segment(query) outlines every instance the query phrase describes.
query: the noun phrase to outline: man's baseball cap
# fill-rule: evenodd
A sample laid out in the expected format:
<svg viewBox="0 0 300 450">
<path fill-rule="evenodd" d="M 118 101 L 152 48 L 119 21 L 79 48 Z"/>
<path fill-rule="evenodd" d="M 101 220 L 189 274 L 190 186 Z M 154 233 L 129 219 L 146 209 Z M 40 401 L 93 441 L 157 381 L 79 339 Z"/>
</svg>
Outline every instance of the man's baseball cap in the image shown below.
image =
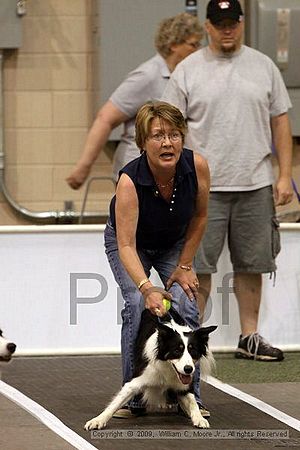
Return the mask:
<svg viewBox="0 0 300 450">
<path fill-rule="evenodd" d="M 212 24 L 219 22 L 224 19 L 230 19 L 234 20 L 238 22 L 242 21 L 243 16 L 243 12 L 240 4 L 238 0 L 230 0 L 226 1 L 214 0 L 210 0 L 207 6 L 207 13 L 206 17 L 209 19 Z"/>
</svg>

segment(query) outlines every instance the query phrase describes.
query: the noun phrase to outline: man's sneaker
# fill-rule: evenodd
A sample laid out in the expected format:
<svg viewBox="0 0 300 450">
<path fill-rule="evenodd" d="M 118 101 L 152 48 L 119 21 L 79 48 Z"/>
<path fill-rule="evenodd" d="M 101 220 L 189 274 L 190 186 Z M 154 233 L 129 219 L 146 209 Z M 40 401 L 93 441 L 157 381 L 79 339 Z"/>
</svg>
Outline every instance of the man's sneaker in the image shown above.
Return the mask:
<svg viewBox="0 0 300 450">
<path fill-rule="evenodd" d="M 197 404 L 199 408 L 200 412 L 202 416 L 203 417 L 207 419 L 208 418 L 210 418 L 210 411 L 201 403 L 197 402 Z M 184 412 L 180 406 L 179 404 L 178 407 L 178 414 L 187 417 L 186 413 Z"/>
<path fill-rule="evenodd" d="M 129 407 L 126 405 L 124 406 L 118 410 L 113 414 L 113 418 L 126 419 L 130 418 L 133 416 L 139 416 L 146 415 L 146 408 L 140 407 L 142 408 L 135 408 Z"/>
<path fill-rule="evenodd" d="M 273 347 L 263 338 L 256 332 L 242 338 L 241 334 L 239 340 L 238 347 L 235 353 L 235 358 L 243 359 L 250 359 L 262 361 L 280 361 L 284 359 L 283 353 L 280 349 Z"/>
</svg>

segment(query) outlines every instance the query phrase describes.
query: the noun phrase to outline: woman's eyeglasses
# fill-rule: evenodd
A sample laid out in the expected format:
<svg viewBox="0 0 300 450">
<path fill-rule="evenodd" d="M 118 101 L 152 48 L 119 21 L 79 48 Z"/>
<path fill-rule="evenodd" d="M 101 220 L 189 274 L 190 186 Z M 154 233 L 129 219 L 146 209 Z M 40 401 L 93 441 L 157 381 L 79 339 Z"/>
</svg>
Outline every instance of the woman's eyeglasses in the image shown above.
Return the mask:
<svg viewBox="0 0 300 450">
<path fill-rule="evenodd" d="M 176 131 L 175 131 L 168 134 L 162 133 L 155 133 L 149 136 L 149 139 L 151 139 L 155 141 L 160 142 L 167 139 L 167 136 L 169 140 L 174 142 L 178 141 L 182 139 L 182 135 L 180 132 Z"/>
</svg>

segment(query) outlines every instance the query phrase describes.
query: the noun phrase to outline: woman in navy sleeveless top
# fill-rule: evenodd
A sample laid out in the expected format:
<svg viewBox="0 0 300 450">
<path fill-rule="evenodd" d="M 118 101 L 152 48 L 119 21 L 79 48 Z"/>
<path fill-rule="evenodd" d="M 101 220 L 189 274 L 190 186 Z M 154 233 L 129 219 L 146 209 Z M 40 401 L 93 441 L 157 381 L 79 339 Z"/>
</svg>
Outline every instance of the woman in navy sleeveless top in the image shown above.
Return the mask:
<svg viewBox="0 0 300 450">
<path fill-rule="evenodd" d="M 184 118 L 178 109 L 165 102 L 150 102 L 141 107 L 136 117 L 136 142 L 141 151 L 141 156 L 125 166 L 120 172 L 116 193 L 110 204 L 110 215 L 105 232 L 105 246 L 108 259 L 115 278 L 121 290 L 124 302 L 121 344 L 123 369 L 123 383 L 129 381 L 133 377 L 134 345 L 139 327 L 141 311 L 147 307 L 153 314 L 161 315 L 166 312 L 162 301 L 168 294 L 154 287 L 148 277 L 152 268 L 156 270 L 165 288 L 172 296 L 172 305 L 182 316 L 191 328 L 199 327 L 199 313 L 197 303 L 198 281 L 192 266 L 194 256 L 201 240 L 206 224 L 209 187 L 209 171 L 206 161 L 198 154 L 183 148 L 186 126 Z M 194 388 L 196 399 L 201 408 L 199 374 L 194 379 Z M 132 399 L 129 406 L 132 412 L 139 412 L 142 405 L 139 399 Z"/>
</svg>

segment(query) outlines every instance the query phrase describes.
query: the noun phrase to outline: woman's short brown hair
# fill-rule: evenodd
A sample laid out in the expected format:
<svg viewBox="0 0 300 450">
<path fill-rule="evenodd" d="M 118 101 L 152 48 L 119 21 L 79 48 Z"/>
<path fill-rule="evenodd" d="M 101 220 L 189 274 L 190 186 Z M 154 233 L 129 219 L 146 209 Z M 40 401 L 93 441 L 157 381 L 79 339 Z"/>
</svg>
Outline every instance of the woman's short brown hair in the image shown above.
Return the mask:
<svg viewBox="0 0 300 450">
<path fill-rule="evenodd" d="M 144 150 L 144 144 L 146 140 L 149 136 L 151 124 L 154 118 L 158 118 L 165 121 L 170 123 L 173 127 L 181 133 L 183 138 L 183 143 L 187 130 L 187 126 L 184 118 L 182 114 L 178 108 L 166 102 L 160 101 L 155 102 L 148 102 L 145 104 L 138 110 L 135 123 L 135 129 L 136 135 L 135 137 L 136 143 L 141 152 Z"/>
<path fill-rule="evenodd" d="M 161 21 L 155 36 L 155 46 L 158 52 L 165 58 L 169 56 L 172 52 L 170 47 L 175 44 L 181 44 L 185 42 L 191 35 L 198 35 L 200 40 L 203 36 L 203 29 L 199 22 L 197 17 L 192 15 L 188 13 L 181 13 L 173 17 L 167 18 Z"/>
</svg>

